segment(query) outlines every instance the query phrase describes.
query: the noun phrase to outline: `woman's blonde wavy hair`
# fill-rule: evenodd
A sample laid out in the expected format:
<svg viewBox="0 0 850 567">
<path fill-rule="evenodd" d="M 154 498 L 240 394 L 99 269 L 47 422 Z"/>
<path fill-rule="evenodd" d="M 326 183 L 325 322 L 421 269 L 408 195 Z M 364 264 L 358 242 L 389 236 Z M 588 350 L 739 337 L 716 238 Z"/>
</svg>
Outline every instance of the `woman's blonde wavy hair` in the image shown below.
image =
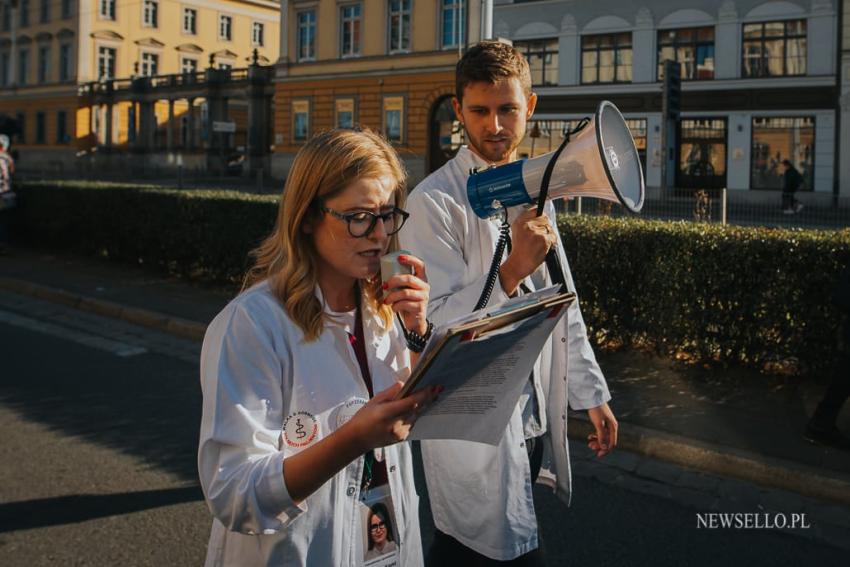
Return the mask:
<svg viewBox="0 0 850 567">
<path fill-rule="evenodd" d="M 404 205 L 406 175 L 399 158 L 387 141 L 373 131 L 336 129 L 320 133 L 309 140 L 298 152 L 289 172 L 280 203 L 275 228 L 262 244 L 249 254 L 255 262 L 244 277 L 242 290 L 268 279 L 272 293 L 284 307 L 290 317 L 304 332 L 306 340 L 313 341 L 320 337 L 326 318 L 322 305 L 314 293 L 317 285 L 316 253 L 311 236 L 302 230 L 304 221 L 317 221 L 322 214 L 322 202 L 334 196 L 359 179 L 391 177 L 395 182 L 395 205 L 402 209 Z M 364 310 L 379 314 L 385 331 L 391 327 L 393 315 L 391 309 L 377 301 L 380 284 L 380 277 L 359 282 L 366 295 Z M 391 251 L 398 250 L 397 235 L 392 235 L 389 246 Z"/>
</svg>

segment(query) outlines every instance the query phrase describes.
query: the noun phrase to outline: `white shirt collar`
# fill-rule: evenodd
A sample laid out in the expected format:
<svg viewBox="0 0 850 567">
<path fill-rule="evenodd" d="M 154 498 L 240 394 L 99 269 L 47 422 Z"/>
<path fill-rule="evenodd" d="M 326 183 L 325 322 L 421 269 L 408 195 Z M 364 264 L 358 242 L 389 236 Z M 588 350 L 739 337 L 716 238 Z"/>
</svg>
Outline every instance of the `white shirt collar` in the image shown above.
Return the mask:
<svg viewBox="0 0 850 567">
<path fill-rule="evenodd" d="M 468 173 L 470 168 L 477 167 L 487 167 L 493 165 L 476 154 L 467 146 L 463 145 L 459 149 L 455 157 L 459 165 Z"/>
</svg>

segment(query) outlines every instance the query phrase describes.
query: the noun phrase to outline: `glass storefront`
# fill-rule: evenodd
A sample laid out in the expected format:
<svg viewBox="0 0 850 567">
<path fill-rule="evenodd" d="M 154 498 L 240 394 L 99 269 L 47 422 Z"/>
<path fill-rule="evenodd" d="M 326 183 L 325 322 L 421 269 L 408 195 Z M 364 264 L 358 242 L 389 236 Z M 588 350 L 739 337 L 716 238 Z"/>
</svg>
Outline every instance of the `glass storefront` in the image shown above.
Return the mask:
<svg viewBox="0 0 850 567">
<path fill-rule="evenodd" d="M 813 117 L 753 117 L 752 122 L 752 134 L 750 188 L 758 189 L 782 190 L 784 168 L 780 164 L 787 158 L 803 176 L 804 186 L 799 189 L 803 191 L 811 191 L 813 187 L 815 126 Z"/>
<path fill-rule="evenodd" d="M 727 139 L 727 127 L 725 118 L 694 118 L 681 120 L 680 127 L 679 160 L 676 179 L 677 187 L 685 189 L 708 189 L 726 187 Z"/>
</svg>

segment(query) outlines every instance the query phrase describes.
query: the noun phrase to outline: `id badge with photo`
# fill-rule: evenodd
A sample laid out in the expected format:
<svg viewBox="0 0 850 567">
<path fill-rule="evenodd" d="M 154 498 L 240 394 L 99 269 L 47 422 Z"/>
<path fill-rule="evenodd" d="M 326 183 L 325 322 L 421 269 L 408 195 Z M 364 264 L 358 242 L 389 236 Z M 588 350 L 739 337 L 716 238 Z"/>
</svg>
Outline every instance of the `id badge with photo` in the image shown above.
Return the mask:
<svg viewBox="0 0 850 567">
<path fill-rule="evenodd" d="M 396 515 L 391 492 L 386 473 L 386 466 L 383 449 L 375 449 L 367 460 L 372 460 L 372 477 L 367 487 L 361 491 L 359 510 L 363 541 L 363 564 L 367 567 L 400 567 L 400 540 L 398 528 L 395 524 Z"/>
</svg>

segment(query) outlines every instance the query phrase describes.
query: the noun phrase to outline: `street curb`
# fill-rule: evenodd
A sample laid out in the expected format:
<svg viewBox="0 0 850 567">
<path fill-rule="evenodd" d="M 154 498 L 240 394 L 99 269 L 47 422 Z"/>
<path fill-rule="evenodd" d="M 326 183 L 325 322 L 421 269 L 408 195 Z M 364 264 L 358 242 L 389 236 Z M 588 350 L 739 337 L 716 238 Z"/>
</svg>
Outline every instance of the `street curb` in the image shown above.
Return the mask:
<svg viewBox="0 0 850 567">
<path fill-rule="evenodd" d="M 206 329 L 205 324 L 136 307 L 127 307 L 111 301 L 94 298 L 13 278 L 0 277 L 0 288 L 14 293 L 68 306 L 80 310 L 107 317 L 123 320 L 130 323 L 164 332 L 178 337 L 202 342 Z"/>
<path fill-rule="evenodd" d="M 850 506 L 850 477 L 824 476 L 821 470 L 794 462 L 762 455 L 738 449 L 709 443 L 632 424 L 619 423 L 618 448 L 710 474 L 732 477 L 766 487 L 780 489 L 831 502 Z M 579 441 L 586 441 L 588 435 L 596 430 L 588 419 L 571 416 L 568 421 L 569 438 Z"/>
<path fill-rule="evenodd" d="M 850 506 L 850 477 L 843 478 L 824 476 L 820 470 L 790 461 L 768 457 L 734 448 L 708 443 L 653 429 L 621 422 L 618 437 L 618 448 L 706 473 L 735 478 L 767 487 L 791 491 L 802 495 Z M 13 278 L 0 277 L 0 289 L 36 298 L 104 316 L 119 319 L 189 340 L 202 341 L 206 330 L 205 324 L 144 309 L 124 306 L 113 302 L 94 298 Z M 570 416 L 568 423 L 569 436 L 576 441 L 585 441 L 594 428 L 587 418 Z"/>
</svg>

